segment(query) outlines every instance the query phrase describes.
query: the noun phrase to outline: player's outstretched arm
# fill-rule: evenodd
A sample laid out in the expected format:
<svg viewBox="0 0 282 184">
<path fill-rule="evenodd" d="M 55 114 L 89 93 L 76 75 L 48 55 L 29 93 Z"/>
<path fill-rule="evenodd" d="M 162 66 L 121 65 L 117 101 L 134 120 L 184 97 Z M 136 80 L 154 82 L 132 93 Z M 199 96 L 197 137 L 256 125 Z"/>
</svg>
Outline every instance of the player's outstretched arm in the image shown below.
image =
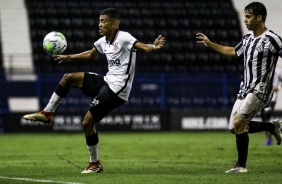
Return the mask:
<svg viewBox="0 0 282 184">
<path fill-rule="evenodd" d="M 76 54 L 64 55 L 55 55 L 54 54 L 53 59 L 59 62 L 59 64 L 69 62 L 76 60 L 90 60 L 95 58 L 98 54 L 97 50 L 94 48 L 91 50 L 90 50 L 80 53 Z"/>
<path fill-rule="evenodd" d="M 163 38 L 162 34 L 161 36 L 160 34 L 155 40 L 153 44 L 146 44 L 141 42 L 137 42 L 135 45 L 135 48 L 138 50 L 146 52 L 151 52 L 155 50 L 158 50 L 164 47 L 166 41 L 164 36 Z"/>
<path fill-rule="evenodd" d="M 201 33 L 197 33 L 196 35 L 196 39 L 198 39 L 197 43 L 200 44 L 202 44 L 220 53 L 221 54 L 228 56 L 236 57 L 235 48 L 233 47 L 220 45 L 210 41 L 208 37 L 205 34 Z"/>
</svg>

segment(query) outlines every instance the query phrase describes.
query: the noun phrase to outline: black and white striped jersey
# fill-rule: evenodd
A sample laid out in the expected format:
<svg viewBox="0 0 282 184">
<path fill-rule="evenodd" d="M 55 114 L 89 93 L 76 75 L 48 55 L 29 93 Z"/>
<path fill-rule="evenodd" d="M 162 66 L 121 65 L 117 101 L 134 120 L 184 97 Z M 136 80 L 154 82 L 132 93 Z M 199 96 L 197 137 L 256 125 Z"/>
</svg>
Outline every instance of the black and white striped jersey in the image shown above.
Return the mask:
<svg viewBox="0 0 282 184">
<path fill-rule="evenodd" d="M 272 87 L 273 78 L 277 61 L 279 56 L 278 53 L 282 45 L 282 39 L 276 34 L 270 30 L 266 30 L 261 36 L 254 38 L 252 31 L 244 36 L 239 44 L 235 47 L 235 51 L 238 58 L 244 60 L 244 72 L 242 76 L 238 97 L 243 98 L 249 93 L 253 93 L 265 103 L 268 104 L 271 100 L 273 92 Z"/>
<path fill-rule="evenodd" d="M 94 43 L 94 46 L 99 53 L 105 54 L 108 62 L 108 71 L 104 78 L 104 79 L 108 84 L 111 90 L 115 93 L 122 99 L 127 101 L 131 90 L 134 76 L 135 72 L 136 54 L 136 49 L 134 49 L 134 44 L 138 41 L 132 35 L 127 32 L 122 31 L 118 30 L 115 35 L 111 41 L 107 40 L 105 36 L 101 38 Z"/>
</svg>

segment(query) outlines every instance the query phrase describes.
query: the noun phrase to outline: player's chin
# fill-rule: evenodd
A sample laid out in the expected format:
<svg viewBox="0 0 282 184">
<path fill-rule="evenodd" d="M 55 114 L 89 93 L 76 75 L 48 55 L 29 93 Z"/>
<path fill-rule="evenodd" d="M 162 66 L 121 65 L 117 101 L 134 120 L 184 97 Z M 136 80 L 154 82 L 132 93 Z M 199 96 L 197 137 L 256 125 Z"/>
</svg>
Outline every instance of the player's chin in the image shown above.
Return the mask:
<svg viewBox="0 0 282 184">
<path fill-rule="evenodd" d="M 246 25 L 246 27 L 248 30 L 252 30 L 250 26 L 248 25 Z"/>
<path fill-rule="evenodd" d="M 99 34 L 102 36 L 105 36 L 104 32 L 101 30 L 99 30 Z"/>
</svg>

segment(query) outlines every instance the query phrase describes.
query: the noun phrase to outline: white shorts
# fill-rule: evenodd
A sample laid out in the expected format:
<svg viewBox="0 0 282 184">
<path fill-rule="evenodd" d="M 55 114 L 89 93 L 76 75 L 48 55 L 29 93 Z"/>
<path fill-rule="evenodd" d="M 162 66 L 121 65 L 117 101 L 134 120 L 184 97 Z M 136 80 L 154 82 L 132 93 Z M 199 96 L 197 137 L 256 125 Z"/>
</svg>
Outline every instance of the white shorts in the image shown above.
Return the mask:
<svg viewBox="0 0 282 184">
<path fill-rule="evenodd" d="M 234 127 L 234 119 L 236 114 L 238 114 L 242 120 L 248 123 L 252 120 L 254 116 L 264 108 L 266 107 L 266 104 L 262 102 L 259 98 L 252 93 L 249 93 L 246 97 L 245 99 L 237 99 L 233 107 L 230 118 L 229 123 L 229 129 L 233 129 Z"/>
</svg>

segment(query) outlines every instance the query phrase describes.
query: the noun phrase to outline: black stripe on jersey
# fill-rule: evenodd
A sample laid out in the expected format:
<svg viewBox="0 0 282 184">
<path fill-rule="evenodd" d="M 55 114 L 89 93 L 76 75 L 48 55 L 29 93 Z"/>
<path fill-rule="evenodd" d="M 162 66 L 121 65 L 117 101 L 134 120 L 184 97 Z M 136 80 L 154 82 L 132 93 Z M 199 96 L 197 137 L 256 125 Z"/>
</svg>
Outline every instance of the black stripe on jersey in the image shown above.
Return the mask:
<svg viewBox="0 0 282 184">
<path fill-rule="evenodd" d="M 128 74 L 132 63 L 132 56 L 133 50 L 131 49 L 129 58 L 130 58 L 126 72 L 126 74 Z M 128 78 L 129 78 L 129 77 L 128 76 Z"/>
<path fill-rule="evenodd" d="M 240 54 L 239 56 L 239 58 L 237 54 L 238 48 L 242 48 L 243 46 L 243 41 L 242 41 L 238 44 L 240 45 L 237 45 L 235 49 L 236 53 L 236 54 L 238 58 L 238 60 L 243 60 L 244 58 L 244 54 Z"/>
<path fill-rule="evenodd" d="M 271 35 L 267 35 L 268 38 L 273 38 L 271 39 L 270 39 L 272 44 L 273 44 L 276 50 L 280 49 L 279 45 L 277 45 L 277 42 L 278 40 L 275 40 L 275 38 L 270 36 Z M 279 41 L 282 42 L 282 38 L 278 35 L 272 31 L 270 29 L 269 32 L 276 36 L 278 36 L 276 37 L 280 40 Z"/>
<path fill-rule="evenodd" d="M 125 84 L 119 91 L 118 90 L 116 94 L 118 95 L 120 93 L 125 89 L 129 80 L 131 75 L 129 74 L 127 79 L 126 80 Z"/>
<path fill-rule="evenodd" d="M 129 73 L 132 62 L 132 56 L 133 52 L 137 52 L 133 49 L 131 49 L 129 59 L 130 57 L 127 69 L 126 74 L 128 74 L 128 78 L 127 78 L 124 86 L 116 93 L 117 95 L 123 91 L 126 87 L 131 76 Z"/>
<path fill-rule="evenodd" d="M 280 48 L 278 44 L 275 39 L 271 36 L 270 35 L 266 35 L 266 37 L 268 37 L 271 43 L 277 51 L 278 52 Z"/>
<path fill-rule="evenodd" d="M 116 29 L 112 39 L 109 41 L 110 40 L 106 40 L 107 43 L 112 44 L 116 39 L 118 35 L 119 30 L 117 28 L 117 31 Z"/>
<path fill-rule="evenodd" d="M 248 63 L 246 62 L 244 62 L 244 69 L 245 67 L 244 74 L 244 81 L 243 79 L 244 83 L 243 87 L 244 85 L 243 89 L 244 87 L 245 89 L 248 84 L 247 82 L 248 74 L 248 69 L 247 71 L 248 67 L 247 68 Z M 248 38 L 248 41 L 247 46 L 245 50 L 244 55 L 245 61 L 247 59 L 247 55 L 248 53 L 247 52 L 250 46 L 250 44 L 252 40 L 252 38 Z"/>
<path fill-rule="evenodd" d="M 131 49 L 129 59 L 130 57 L 130 59 L 126 73 L 127 74 L 128 74 L 132 63 L 132 56 L 133 52 L 134 52 L 138 51 L 134 48 L 135 46 L 135 44 L 139 41 L 135 41 L 133 44 L 133 47 Z"/>
<path fill-rule="evenodd" d="M 251 83 L 253 79 L 253 70 L 252 72 L 253 63 L 251 62 L 248 63 L 249 74 L 249 78 L 248 85 L 251 84 Z M 248 60 L 252 61 L 253 59 L 253 55 L 255 54 L 253 54 L 256 50 L 255 51 L 258 41 L 261 39 L 257 39 L 256 41 L 255 39 L 255 42 L 252 48 L 251 47 L 251 52 L 250 59 Z"/>
<path fill-rule="evenodd" d="M 99 54 L 101 54 L 98 49 L 97 49 L 95 45 L 94 46 L 94 47 Z"/>
</svg>

